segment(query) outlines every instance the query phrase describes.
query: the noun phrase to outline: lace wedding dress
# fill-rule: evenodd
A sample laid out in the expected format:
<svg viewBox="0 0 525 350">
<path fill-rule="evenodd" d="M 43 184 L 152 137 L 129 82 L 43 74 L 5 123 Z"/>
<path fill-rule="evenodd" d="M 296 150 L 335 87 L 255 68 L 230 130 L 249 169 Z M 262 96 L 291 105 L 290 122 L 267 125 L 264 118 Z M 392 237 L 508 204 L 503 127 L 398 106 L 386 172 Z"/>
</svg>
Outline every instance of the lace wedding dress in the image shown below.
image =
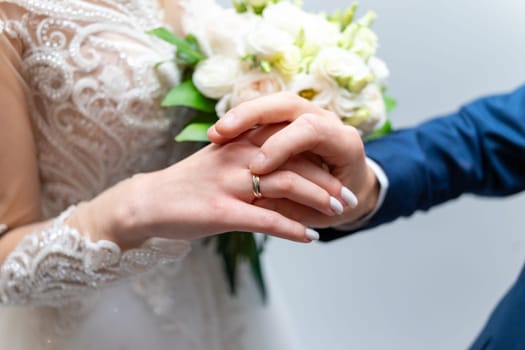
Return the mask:
<svg viewBox="0 0 525 350">
<path fill-rule="evenodd" d="M 27 92 L 27 103 L 37 147 L 42 210 L 46 218 L 56 218 L 47 228 L 26 237 L 5 261 L 0 274 L 0 336 L 0 349 L 13 350 L 64 349 L 73 350 L 96 349 L 174 349 L 187 350 L 294 349 L 294 340 L 278 297 L 270 282 L 270 303 L 263 307 L 248 271 L 242 271 L 240 293 L 235 297 L 230 296 L 218 258 L 213 251 L 200 244 L 180 241 L 152 240 L 144 247 L 121 254 L 119 247 L 108 241 L 93 243 L 89 238 L 64 224 L 70 206 L 93 197 L 108 187 L 132 174 L 161 168 L 191 152 L 191 146 L 174 144 L 169 128 L 180 129 L 187 117 L 182 113 L 170 115 L 159 107 L 159 101 L 168 88 L 179 81 L 179 73 L 173 64 L 154 65 L 173 58 L 174 48 L 144 33 L 149 29 L 165 25 L 166 12 L 162 0 L 0 0 L 0 33 L 20 48 L 18 71 Z M 8 228 L 0 222 L 0 233 Z"/>
</svg>

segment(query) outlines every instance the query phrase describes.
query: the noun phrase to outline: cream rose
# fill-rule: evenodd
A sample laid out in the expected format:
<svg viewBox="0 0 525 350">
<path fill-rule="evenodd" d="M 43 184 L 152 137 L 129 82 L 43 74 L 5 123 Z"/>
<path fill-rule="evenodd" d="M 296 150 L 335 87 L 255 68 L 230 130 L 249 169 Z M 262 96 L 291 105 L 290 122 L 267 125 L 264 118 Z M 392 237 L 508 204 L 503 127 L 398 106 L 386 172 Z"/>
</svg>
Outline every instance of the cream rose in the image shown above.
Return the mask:
<svg viewBox="0 0 525 350">
<path fill-rule="evenodd" d="M 360 56 L 338 47 L 329 47 L 321 50 L 310 66 L 310 70 L 311 74 L 320 76 L 326 79 L 337 81 L 341 86 L 353 90 L 353 85 L 363 82 L 367 83 L 373 77 L 369 68 Z"/>
<path fill-rule="evenodd" d="M 279 75 L 272 73 L 266 73 L 252 72 L 245 75 L 237 81 L 235 82 L 231 100 L 231 108 L 243 102 L 259 97 L 283 91 L 285 86 Z"/>
<path fill-rule="evenodd" d="M 198 90 L 207 97 L 215 99 L 220 99 L 225 95 L 232 91 L 234 81 L 240 72 L 240 66 L 238 60 L 233 59 L 223 56 L 216 55 L 199 63 L 193 75 L 193 81 Z"/>
<path fill-rule="evenodd" d="M 385 122 L 387 116 L 386 109 L 380 88 L 375 84 L 370 84 L 359 94 L 353 94 L 347 90 L 342 88 L 338 91 L 337 95 L 332 104 L 331 109 L 341 117 L 344 122 L 354 126 L 360 130 L 365 137 Z"/>
<path fill-rule="evenodd" d="M 285 86 L 279 75 L 272 73 L 263 73 L 256 71 L 252 71 L 242 76 L 235 81 L 232 93 L 230 93 L 221 98 L 216 106 L 216 112 L 219 117 L 222 117 L 230 108 L 234 107 L 243 102 L 274 93 L 276 93 L 284 90 Z"/>
</svg>

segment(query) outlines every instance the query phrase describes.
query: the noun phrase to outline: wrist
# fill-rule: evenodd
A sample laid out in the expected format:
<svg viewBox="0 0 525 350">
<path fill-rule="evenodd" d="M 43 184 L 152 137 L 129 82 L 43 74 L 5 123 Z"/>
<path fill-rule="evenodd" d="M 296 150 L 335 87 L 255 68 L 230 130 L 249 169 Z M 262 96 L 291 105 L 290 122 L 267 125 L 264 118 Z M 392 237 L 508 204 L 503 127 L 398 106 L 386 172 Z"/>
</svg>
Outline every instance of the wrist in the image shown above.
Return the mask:
<svg viewBox="0 0 525 350">
<path fill-rule="evenodd" d="M 106 240 L 114 242 L 123 250 L 135 248 L 141 246 L 148 237 L 142 232 L 146 232 L 142 229 L 141 218 L 136 214 L 141 211 L 139 207 L 140 202 L 141 176 L 135 176 L 121 182 L 98 196 L 87 202 L 82 202 L 78 204 L 76 209 L 67 220 L 67 224 L 75 228 L 80 232 L 89 236 L 92 241 Z"/>
<path fill-rule="evenodd" d="M 360 189 L 356 194 L 358 198 L 359 203 L 357 207 L 348 211 L 348 214 L 341 223 L 335 226 L 337 229 L 348 230 L 354 230 L 366 224 L 375 214 L 381 205 L 388 186 L 388 181 L 381 168 L 374 162 L 367 157 L 365 174 L 359 186 L 355 186 Z"/>
<path fill-rule="evenodd" d="M 369 165 L 368 163 L 366 169 L 367 169 L 364 184 L 361 191 L 358 193 L 359 205 L 360 209 L 358 211 L 357 219 L 358 221 L 370 216 L 374 212 L 377 207 L 380 191 L 381 187 L 375 173 Z"/>
</svg>

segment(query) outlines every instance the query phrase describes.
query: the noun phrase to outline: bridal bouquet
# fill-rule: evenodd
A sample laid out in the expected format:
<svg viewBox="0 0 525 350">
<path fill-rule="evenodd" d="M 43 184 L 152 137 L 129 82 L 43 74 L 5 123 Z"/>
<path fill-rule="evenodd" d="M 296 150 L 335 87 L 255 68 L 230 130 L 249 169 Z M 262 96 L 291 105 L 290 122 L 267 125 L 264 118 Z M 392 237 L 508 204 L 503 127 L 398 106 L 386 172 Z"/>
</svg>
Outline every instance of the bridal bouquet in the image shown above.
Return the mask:
<svg viewBox="0 0 525 350">
<path fill-rule="evenodd" d="M 390 124 L 386 115 L 394 105 L 394 100 L 385 96 L 386 82 L 389 72 L 384 62 L 375 56 L 378 45 L 378 37 L 370 28 L 376 17 L 375 12 L 368 12 L 359 19 L 355 18 L 357 4 L 352 4 L 348 9 L 331 14 L 311 13 L 302 9 L 300 5 L 283 0 L 234 0 L 233 8 L 222 8 L 212 0 L 185 1 L 184 32 L 189 33 L 184 39 L 164 28 L 154 29 L 152 34 L 176 46 L 175 62 L 184 69 L 183 82 L 168 93 L 162 102 L 163 106 L 183 106 L 193 108 L 199 112 L 191 123 L 176 137 L 176 141 L 207 141 L 206 130 L 231 108 L 247 100 L 282 91 L 290 91 L 340 116 L 343 122 L 356 127 L 364 138 L 378 137 L 390 131 Z M 217 251 L 222 255 L 231 289 L 235 291 L 235 273 L 238 263 L 245 258 L 249 261 L 261 291 L 265 295 L 264 283 L 259 258 L 262 246 L 253 234 L 228 233 L 217 238 Z"/>
</svg>

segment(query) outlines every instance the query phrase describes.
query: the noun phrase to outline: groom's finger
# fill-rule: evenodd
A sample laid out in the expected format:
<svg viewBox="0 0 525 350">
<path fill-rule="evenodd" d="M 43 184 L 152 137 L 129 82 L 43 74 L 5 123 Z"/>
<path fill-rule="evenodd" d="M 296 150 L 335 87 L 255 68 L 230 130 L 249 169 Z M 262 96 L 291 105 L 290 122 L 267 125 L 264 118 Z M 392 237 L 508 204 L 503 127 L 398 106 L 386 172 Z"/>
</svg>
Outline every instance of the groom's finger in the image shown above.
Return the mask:
<svg viewBox="0 0 525 350">
<path fill-rule="evenodd" d="M 308 151 L 320 156 L 331 167 L 344 167 L 360 160 L 355 157 L 362 157 L 363 147 L 359 133 L 353 128 L 317 115 L 309 114 L 304 114 L 286 127 L 269 137 L 261 147 L 260 151 L 250 165 L 250 170 L 257 174 L 266 174 L 276 169 L 286 162 L 292 156 Z"/>
<path fill-rule="evenodd" d="M 321 108 L 295 94 L 288 92 L 281 93 L 265 96 L 245 102 L 233 108 L 213 126 L 209 129 L 208 138 L 215 143 L 224 143 L 259 125 L 263 125 L 287 122 L 292 122 L 300 116 L 306 113 L 314 113 L 327 116 L 331 114 Z"/>
</svg>

